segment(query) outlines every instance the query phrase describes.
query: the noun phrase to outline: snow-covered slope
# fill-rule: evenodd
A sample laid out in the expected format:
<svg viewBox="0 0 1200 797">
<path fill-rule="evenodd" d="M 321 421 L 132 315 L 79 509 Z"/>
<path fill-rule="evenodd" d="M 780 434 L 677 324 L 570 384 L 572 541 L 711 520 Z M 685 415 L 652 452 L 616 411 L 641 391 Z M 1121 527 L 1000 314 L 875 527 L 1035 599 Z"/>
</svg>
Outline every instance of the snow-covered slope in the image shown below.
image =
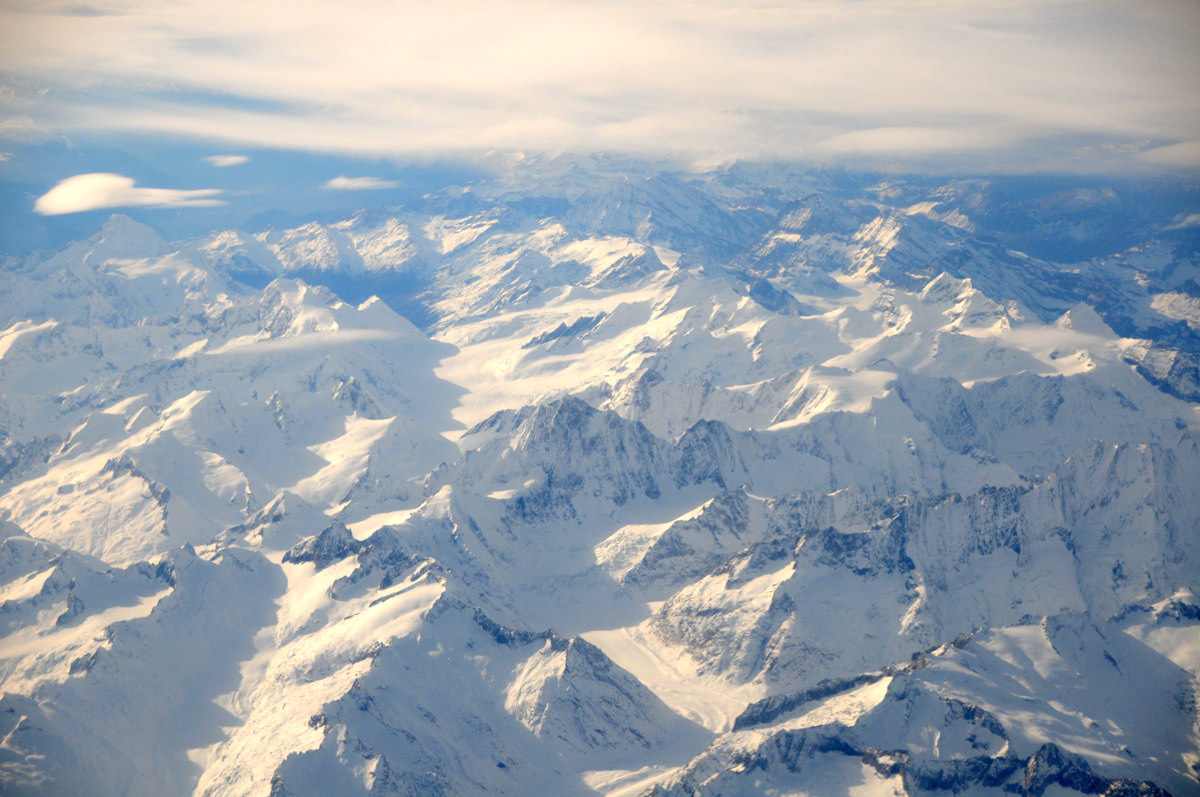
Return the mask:
<svg viewBox="0 0 1200 797">
<path fill-rule="evenodd" d="M 700 173 L 596 157 L 589 160 L 531 159 L 496 179 L 401 207 L 255 233 L 229 229 L 175 244 L 118 215 L 87 241 L 6 265 L 0 311 L 0 790 L 15 795 L 618 794 L 1188 794 L 1200 791 L 1200 546 L 1197 238 L 1165 218 L 1111 231 L 1070 209 L 1124 207 L 1100 192 L 1003 205 L 1001 188 L 979 181 L 857 180 L 758 164 Z M 1058 237 L 1032 254 L 1014 247 L 1041 234 Z"/>
</svg>

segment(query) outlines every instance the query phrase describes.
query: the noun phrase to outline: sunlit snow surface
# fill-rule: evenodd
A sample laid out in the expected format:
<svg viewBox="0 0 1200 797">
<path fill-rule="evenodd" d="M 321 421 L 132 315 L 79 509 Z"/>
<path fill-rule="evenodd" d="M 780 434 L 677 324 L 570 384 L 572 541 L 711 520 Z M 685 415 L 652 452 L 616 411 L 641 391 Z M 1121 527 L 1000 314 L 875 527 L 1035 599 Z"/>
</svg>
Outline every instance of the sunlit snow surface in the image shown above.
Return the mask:
<svg viewBox="0 0 1200 797">
<path fill-rule="evenodd" d="M 929 188 L 866 182 L 851 189 L 792 173 L 612 174 L 532 168 L 426 204 L 258 233 L 227 231 L 169 244 L 148 228 L 116 215 L 92 238 L 6 266 L 0 309 L 0 678 L 0 791 L 16 795 L 601 794 L 1072 794 L 1157 786 L 1179 795 L 1198 791 L 1200 442 L 1195 363 L 1197 248 L 1188 231 L 1148 225 L 1134 248 L 1060 265 L 1000 245 L 968 183 Z"/>
</svg>

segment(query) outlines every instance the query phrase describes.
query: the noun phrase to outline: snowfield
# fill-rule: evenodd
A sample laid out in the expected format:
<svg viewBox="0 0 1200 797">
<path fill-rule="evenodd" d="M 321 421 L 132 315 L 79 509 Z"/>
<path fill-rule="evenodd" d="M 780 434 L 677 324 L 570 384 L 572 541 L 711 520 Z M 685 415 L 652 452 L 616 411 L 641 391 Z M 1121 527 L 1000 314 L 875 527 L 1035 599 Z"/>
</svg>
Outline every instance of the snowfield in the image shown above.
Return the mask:
<svg viewBox="0 0 1200 797">
<path fill-rule="evenodd" d="M 1127 249 L 1062 264 L 1019 249 L 1054 219 L 983 213 L 1001 197 L 984 181 L 837 180 L 762 166 L 683 174 L 639 163 L 591 162 L 565 173 L 555 161 L 526 163 L 465 195 L 281 230 L 226 230 L 175 243 L 118 214 L 88 240 L 5 264 L 0 327 L 0 792 L 13 795 L 823 795 L 1200 794 L 1200 382 L 1197 375 L 1200 242 L 1194 229 L 1147 225 Z"/>
</svg>

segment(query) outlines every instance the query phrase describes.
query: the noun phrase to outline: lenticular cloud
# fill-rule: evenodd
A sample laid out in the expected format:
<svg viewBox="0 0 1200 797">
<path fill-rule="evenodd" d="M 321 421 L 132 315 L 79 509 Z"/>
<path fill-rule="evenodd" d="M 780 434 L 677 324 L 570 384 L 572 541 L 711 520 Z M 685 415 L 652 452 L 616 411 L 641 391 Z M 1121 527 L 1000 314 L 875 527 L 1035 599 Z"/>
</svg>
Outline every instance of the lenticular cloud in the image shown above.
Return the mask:
<svg viewBox="0 0 1200 797">
<path fill-rule="evenodd" d="M 136 187 L 134 179 L 112 173 L 88 173 L 74 176 L 60 181 L 56 186 L 36 200 L 34 210 L 41 215 L 60 215 L 106 208 L 129 207 L 154 207 L 169 208 L 218 206 L 225 204 L 222 200 L 211 198 L 223 192 L 218 189 L 185 190 Z"/>
</svg>

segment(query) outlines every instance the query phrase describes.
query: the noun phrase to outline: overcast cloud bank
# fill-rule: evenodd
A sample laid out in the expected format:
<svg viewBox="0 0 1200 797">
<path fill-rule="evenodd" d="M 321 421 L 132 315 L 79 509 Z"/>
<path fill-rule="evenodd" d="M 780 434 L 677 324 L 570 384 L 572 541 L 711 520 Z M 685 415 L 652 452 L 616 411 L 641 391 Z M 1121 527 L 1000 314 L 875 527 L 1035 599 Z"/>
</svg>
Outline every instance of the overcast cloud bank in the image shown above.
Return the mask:
<svg viewBox="0 0 1200 797">
<path fill-rule="evenodd" d="M 1084 169 L 1111 163 L 1200 166 L 1200 5 L 1188 2 L 1002 0 L 993 3 L 812 0 L 804 3 L 569 0 L 453 0 L 440 4 L 353 2 L 335 11 L 314 0 L 132 2 L 113 0 L 90 6 L 27 2 L 9 3 L 0 14 L 9 76 L 9 112 L 62 131 L 131 130 L 206 137 L 244 145 L 377 155 L 450 154 L 497 149 L 682 153 L 700 157 L 800 158 L 824 161 L 875 159 L 933 163 L 946 158 L 984 167 Z"/>
</svg>

